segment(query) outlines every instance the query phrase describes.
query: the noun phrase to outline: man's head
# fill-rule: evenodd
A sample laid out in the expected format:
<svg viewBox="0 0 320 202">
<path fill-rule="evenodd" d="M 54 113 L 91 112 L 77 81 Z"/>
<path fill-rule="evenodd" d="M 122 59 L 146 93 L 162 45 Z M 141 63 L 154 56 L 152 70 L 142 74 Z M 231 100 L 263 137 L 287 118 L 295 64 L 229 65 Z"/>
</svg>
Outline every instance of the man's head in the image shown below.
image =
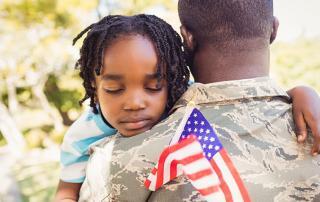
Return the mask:
<svg viewBox="0 0 320 202">
<path fill-rule="evenodd" d="M 246 78 L 266 75 L 269 68 L 269 44 L 272 43 L 276 36 L 278 25 L 278 21 L 273 15 L 273 0 L 179 0 L 178 5 L 178 10 L 181 23 L 181 33 L 184 39 L 184 43 L 188 57 L 188 62 L 191 67 L 191 71 L 198 82 L 213 82 L 223 80 Z M 244 75 L 245 71 L 251 74 Z M 226 78 L 226 74 L 232 75 Z M 214 68 L 215 74 L 211 72 Z M 248 67 L 252 67 L 249 71 Z"/>
<path fill-rule="evenodd" d="M 257 38 L 264 39 L 269 42 L 275 38 L 273 34 L 273 24 L 274 20 L 273 13 L 273 4 L 272 0 L 179 0 L 178 7 L 179 16 L 182 26 L 182 33 L 184 29 L 192 34 L 198 46 L 209 44 L 225 44 L 229 45 L 236 44 L 240 41 Z"/>
</svg>

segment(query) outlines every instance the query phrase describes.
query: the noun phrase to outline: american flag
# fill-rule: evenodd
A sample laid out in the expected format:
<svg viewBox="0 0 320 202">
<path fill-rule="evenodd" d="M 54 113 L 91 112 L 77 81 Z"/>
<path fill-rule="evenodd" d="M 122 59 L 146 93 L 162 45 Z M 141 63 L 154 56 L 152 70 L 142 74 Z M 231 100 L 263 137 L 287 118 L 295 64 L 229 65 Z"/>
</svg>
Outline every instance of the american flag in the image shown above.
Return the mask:
<svg viewBox="0 0 320 202">
<path fill-rule="evenodd" d="M 184 173 L 189 179 L 195 188 L 199 191 L 202 196 L 209 201 L 250 201 L 249 196 L 237 171 L 210 124 L 199 110 L 195 108 L 188 108 L 184 117 L 177 130 L 175 135 L 171 141 L 170 146 L 165 149 L 160 156 L 158 163 L 149 176 L 145 183 L 146 187 L 151 190 L 155 190 L 176 177 Z M 194 159 L 186 162 L 180 160 L 189 158 Z M 199 148 L 202 154 L 201 158 L 199 154 Z M 194 160 L 196 155 L 198 155 L 198 159 Z M 199 173 L 207 173 L 204 175 L 199 175 Z M 204 163 L 203 159 L 205 159 L 208 164 Z M 208 175 L 212 180 L 207 180 Z M 206 183 L 199 184 L 198 181 Z M 192 145 L 189 141 L 193 140 Z"/>
</svg>

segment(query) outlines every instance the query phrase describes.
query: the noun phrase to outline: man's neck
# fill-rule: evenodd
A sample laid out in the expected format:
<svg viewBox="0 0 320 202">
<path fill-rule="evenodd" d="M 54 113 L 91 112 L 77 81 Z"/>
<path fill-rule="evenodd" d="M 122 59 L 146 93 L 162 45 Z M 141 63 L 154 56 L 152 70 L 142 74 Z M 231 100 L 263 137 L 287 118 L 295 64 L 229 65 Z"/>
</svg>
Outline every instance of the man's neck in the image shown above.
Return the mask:
<svg viewBox="0 0 320 202">
<path fill-rule="evenodd" d="M 207 49 L 203 48 L 202 51 L 198 51 L 194 58 L 194 63 L 193 74 L 196 82 L 205 83 L 210 83 L 223 81 L 236 80 L 247 79 L 259 77 L 268 76 L 269 74 L 269 54 L 269 48 L 264 48 L 248 50 L 243 51 L 239 49 L 233 54 L 227 54 L 216 51 L 211 49 Z"/>
</svg>

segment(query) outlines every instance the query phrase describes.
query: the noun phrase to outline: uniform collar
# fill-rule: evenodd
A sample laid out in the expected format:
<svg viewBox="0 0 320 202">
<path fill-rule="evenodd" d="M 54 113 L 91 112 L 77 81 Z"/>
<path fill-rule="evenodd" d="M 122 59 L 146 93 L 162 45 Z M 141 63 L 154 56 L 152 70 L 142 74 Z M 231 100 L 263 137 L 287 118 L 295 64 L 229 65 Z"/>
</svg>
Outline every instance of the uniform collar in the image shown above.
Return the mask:
<svg viewBox="0 0 320 202">
<path fill-rule="evenodd" d="M 189 88 L 176 103 L 172 110 L 185 106 L 192 100 L 196 105 L 210 104 L 217 105 L 222 105 L 239 101 L 240 102 L 245 100 L 256 99 L 262 99 L 274 97 L 281 97 L 289 102 L 290 98 L 286 92 L 281 88 L 269 77 L 259 77 L 257 78 L 240 80 L 236 80 L 220 82 L 211 83 L 207 84 L 197 83 L 192 84 Z"/>
</svg>

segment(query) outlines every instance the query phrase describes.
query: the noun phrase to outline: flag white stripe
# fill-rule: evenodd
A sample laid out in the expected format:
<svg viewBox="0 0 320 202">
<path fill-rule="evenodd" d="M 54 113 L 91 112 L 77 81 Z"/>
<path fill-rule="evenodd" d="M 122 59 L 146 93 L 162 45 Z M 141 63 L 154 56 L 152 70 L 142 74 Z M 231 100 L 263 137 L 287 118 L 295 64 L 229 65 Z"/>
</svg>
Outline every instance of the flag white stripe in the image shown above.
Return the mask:
<svg viewBox="0 0 320 202">
<path fill-rule="evenodd" d="M 167 172 L 171 170 L 171 164 L 173 160 L 180 160 L 185 158 L 202 152 L 201 146 L 199 149 L 199 143 L 195 141 L 193 143 L 181 148 L 178 150 L 174 151 L 174 152 L 169 154 L 164 163 L 163 183 L 165 184 L 166 183 L 170 180 L 170 173 L 172 172 Z"/>
<path fill-rule="evenodd" d="M 153 191 L 155 191 L 156 181 L 157 178 L 156 175 L 150 174 L 148 178 L 149 182 L 150 180 L 151 182 L 149 186 L 149 189 Z"/>
<path fill-rule="evenodd" d="M 218 191 L 220 192 L 216 192 L 212 194 L 208 195 L 204 197 L 205 196 L 201 196 L 204 198 L 209 202 L 225 202 L 226 200 L 222 191 Z"/>
<path fill-rule="evenodd" d="M 237 185 L 235 180 L 232 175 L 229 169 L 225 163 L 225 162 L 221 156 L 220 153 L 217 153 L 213 158 L 222 173 L 223 178 L 225 181 L 232 195 L 233 201 L 237 201 L 238 202 L 243 201 L 243 199 L 240 191 Z"/>
<path fill-rule="evenodd" d="M 190 180 L 192 184 L 193 184 L 196 189 L 203 189 L 213 186 L 218 186 L 220 184 L 217 176 L 216 176 L 212 174 L 213 175 L 209 175 L 196 180 Z"/>
<path fill-rule="evenodd" d="M 183 174 L 183 166 L 180 164 L 178 164 L 177 169 L 177 176 L 179 176 Z"/>
<path fill-rule="evenodd" d="M 185 168 L 185 172 L 188 174 L 192 174 L 201 170 L 207 169 L 211 169 L 214 172 L 212 167 L 210 165 L 207 159 L 205 158 L 201 158 L 203 159 L 200 159 L 196 161 L 191 163 L 184 166 Z"/>
</svg>

